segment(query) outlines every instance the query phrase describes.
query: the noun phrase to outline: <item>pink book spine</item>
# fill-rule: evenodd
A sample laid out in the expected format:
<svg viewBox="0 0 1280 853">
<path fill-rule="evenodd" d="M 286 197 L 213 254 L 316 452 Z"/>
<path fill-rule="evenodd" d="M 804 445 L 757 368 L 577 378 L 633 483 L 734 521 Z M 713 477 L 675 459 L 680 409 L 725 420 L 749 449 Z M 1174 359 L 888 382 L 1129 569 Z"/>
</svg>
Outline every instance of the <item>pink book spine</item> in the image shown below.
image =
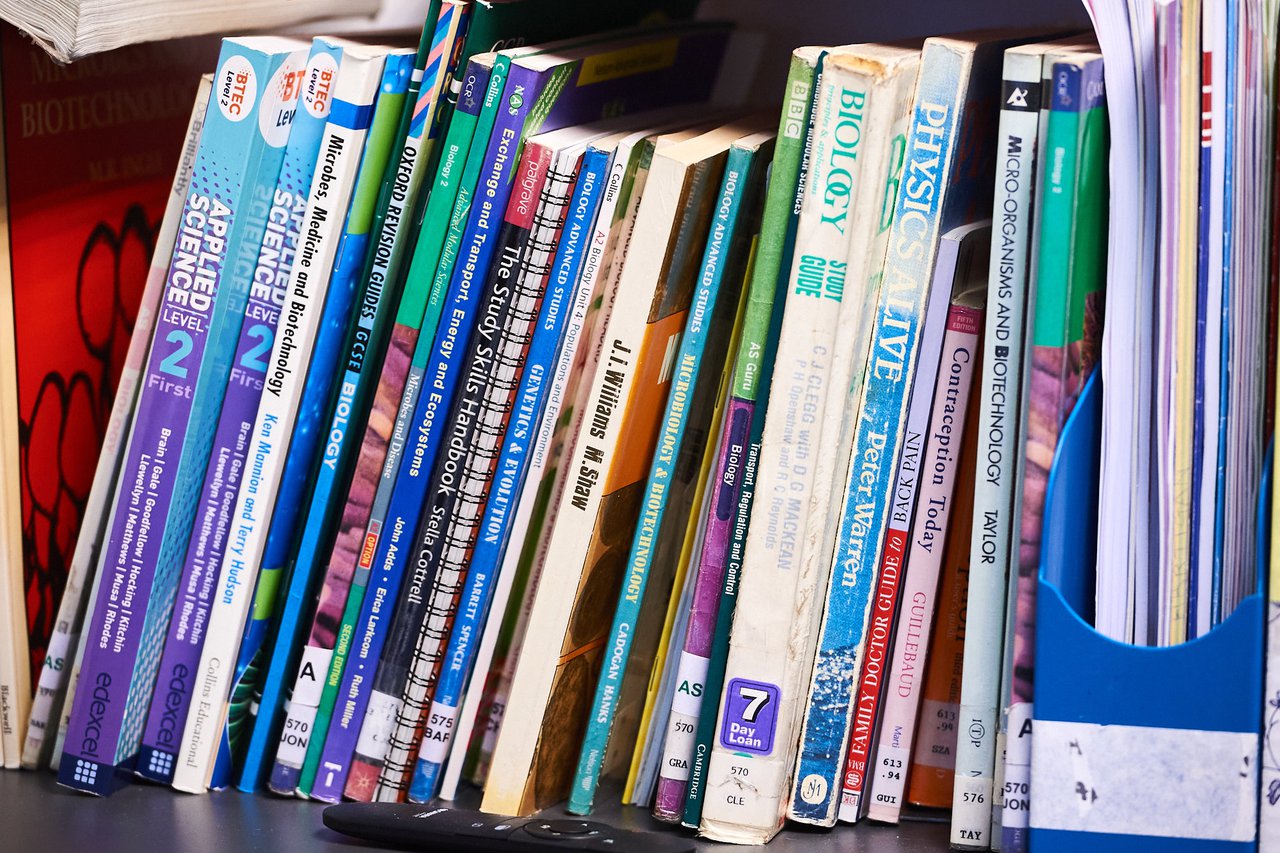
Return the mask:
<svg viewBox="0 0 1280 853">
<path fill-rule="evenodd" d="M 925 665 L 956 484 L 973 379 L 978 369 L 983 309 L 954 303 L 949 309 L 923 462 L 905 573 L 900 590 L 900 607 L 889 676 L 885 684 L 883 714 L 874 763 L 869 769 L 870 787 L 868 818 L 896 823 L 903 803 L 907 772 L 911 762 L 913 739 L 924 686 Z"/>
</svg>

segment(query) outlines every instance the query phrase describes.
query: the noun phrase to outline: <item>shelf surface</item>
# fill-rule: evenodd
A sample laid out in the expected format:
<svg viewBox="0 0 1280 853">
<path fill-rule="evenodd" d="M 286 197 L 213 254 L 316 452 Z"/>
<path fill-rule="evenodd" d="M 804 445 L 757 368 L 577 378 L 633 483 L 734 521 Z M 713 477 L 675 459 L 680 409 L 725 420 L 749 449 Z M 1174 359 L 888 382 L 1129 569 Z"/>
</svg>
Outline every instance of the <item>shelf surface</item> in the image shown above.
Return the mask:
<svg viewBox="0 0 1280 853">
<path fill-rule="evenodd" d="M 43 853 L 80 848 L 102 853 L 136 853 L 140 850 L 204 851 L 341 853 L 384 848 L 348 840 L 321 825 L 322 805 L 300 800 L 227 791 L 194 796 L 144 784 L 130 786 L 106 800 L 78 794 L 59 787 L 50 772 L 0 771 L 0 849 Z M 766 847 L 738 848 L 700 841 L 700 850 L 762 850 L 798 853 L 917 853 L 947 849 L 946 823 L 912 820 L 898 827 L 862 825 L 823 832 L 788 828 Z M 601 808 L 592 818 L 634 830 L 673 831 L 639 809 L 614 805 Z M 475 806 L 479 796 L 473 791 L 464 805 Z M 545 814 L 564 814 L 558 809 L 550 809 Z"/>
</svg>

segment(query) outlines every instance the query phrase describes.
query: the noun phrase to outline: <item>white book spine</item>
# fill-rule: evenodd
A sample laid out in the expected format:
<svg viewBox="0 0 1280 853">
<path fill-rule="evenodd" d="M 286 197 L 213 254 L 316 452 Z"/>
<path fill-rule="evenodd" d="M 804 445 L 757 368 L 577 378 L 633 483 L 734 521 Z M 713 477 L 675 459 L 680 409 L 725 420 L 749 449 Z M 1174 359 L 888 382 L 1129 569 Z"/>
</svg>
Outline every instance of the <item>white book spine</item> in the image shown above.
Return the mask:
<svg viewBox="0 0 1280 853">
<path fill-rule="evenodd" d="M 156 241 L 152 261 L 138 310 L 99 457 L 45 661 L 41 671 L 22 752 L 22 767 L 33 768 L 41 765 L 53 743 L 49 724 L 60 717 L 87 601 L 85 594 L 92 584 L 120 464 L 158 308 L 201 133 L 213 78 L 204 76 L 198 88 L 177 169 Z"/>
<path fill-rule="evenodd" d="M 880 737 L 871 770 L 868 818 L 896 824 L 901 811 L 923 686 L 924 670 L 949 526 L 973 373 L 979 359 L 979 332 L 982 310 L 955 304 L 951 305 L 932 402 L 932 412 L 918 493 L 894 646 L 880 726 Z"/>
<path fill-rule="evenodd" d="M 852 359 L 853 353 L 836 354 L 838 328 L 846 282 L 848 241 L 846 230 L 864 169 L 865 113 L 870 96 L 859 75 L 834 69 L 829 55 L 818 61 L 806 179 L 762 444 L 756 495 L 746 547 L 734 623 L 748 628 L 732 633 L 720 714 L 722 727 L 738 705 L 758 702 L 772 724 L 767 740 L 756 737 L 755 716 L 733 725 L 752 729 L 739 749 L 731 749 L 718 738 L 711 752 L 702 833 L 720 841 L 765 841 L 777 831 L 787 807 L 788 785 L 804 702 L 802 684 L 808 677 L 813 645 L 803 639 L 811 635 L 815 594 L 830 567 L 829 560 L 813 559 L 822 523 L 810 530 L 809 519 L 819 515 L 812 499 L 820 474 L 830 481 L 834 465 L 823 463 L 825 428 L 840 419 L 828 417 L 827 408 L 845 410 L 842 395 L 828 395 L 835 361 Z M 748 789 L 735 782 L 745 776 L 752 781 Z"/>
<path fill-rule="evenodd" d="M 1041 54 L 1007 52 L 1004 73 L 1006 83 L 997 139 L 998 163 L 994 206 L 998 219 L 994 222 L 980 398 L 978 456 L 982 465 L 975 486 L 965 650 L 956 756 L 951 843 L 989 847 L 992 822 L 1002 653 L 1015 508 L 1013 496 L 1021 478 L 1016 474 L 1022 446 L 1019 433 L 1024 363 L 1023 352 L 1028 295 L 1036 154 L 1040 132 Z"/>
<path fill-rule="evenodd" d="M 237 653 L 254 586 L 253 577 L 260 562 L 306 371 L 368 128 L 349 128 L 331 119 L 326 126 L 301 228 L 301 240 L 289 280 L 288 291 L 268 361 L 267 377 L 282 377 L 280 383 L 263 394 L 253 429 L 246 475 L 235 501 L 227 550 L 218 573 L 217 590 L 197 671 L 200 675 L 185 726 L 172 784 L 176 789 L 198 794 L 207 790 L 225 720 Z M 334 101 L 370 105 L 376 97 L 384 60 L 383 54 L 358 55 L 349 51 L 342 57 Z"/>
<path fill-rule="evenodd" d="M 587 554 L 595 530 L 609 465 L 624 428 L 622 413 L 636 381 L 635 361 L 641 352 L 656 284 L 671 231 L 674 200 L 679 199 L 686 171 L 682 163 L 658 156 L 649 170 L 646 190 L 659 202 L 638 207 L 632 238 L 650 251 L 630 255 L 620 271 L 614 306 L 605 328 L 604 346 L 583 413 L 608 413 L 592 431 L 592 441 L 577 441 L 565 470 L 595 472 L 594 486 L 560 503 L 526 629 L 523 648 L 537 653 L 520 655 L 506 706 L 521 709 L 518 715 L 505 715 L 496 742 L 482 809 L 496 814 L 518 814 L 526 810 L 525 790 L 535 756 L 554 677 Z"/>
</svg>

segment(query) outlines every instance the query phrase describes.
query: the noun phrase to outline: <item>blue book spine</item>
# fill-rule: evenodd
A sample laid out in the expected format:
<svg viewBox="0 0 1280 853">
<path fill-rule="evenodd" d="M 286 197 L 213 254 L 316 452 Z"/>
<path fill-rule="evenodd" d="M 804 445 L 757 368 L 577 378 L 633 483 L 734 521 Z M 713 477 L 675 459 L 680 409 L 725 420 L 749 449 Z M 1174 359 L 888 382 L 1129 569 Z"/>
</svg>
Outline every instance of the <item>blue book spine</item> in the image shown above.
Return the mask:
<svg viewBox="0 0 1280 853">
<path fill-rule="evenodd" d="M 812 684 L 822 684 L 824 693 L 845 697 L 844 702 L 811 702 L 804 724 L 805 739 L 797 761 L 791 807 L 796 818 L 820 823 L 834 817 L 839 799 L 852 710 L 850 697 L 859 674 L 868 607 L 883 548 L 893 478 L 904 438 L 905 416 L 914 374 L 919 337 L 942 220 L 942 203 L 951 163 L 957 111 L 963 107 L 963 93 L 956 84 L 966 78 L 962 57 L 944 48 L 924 53 L 903 171 L 904 188 L 898 193 L 857 426 L 837 536 L 835 558 L 825 596 L 827 605 L 814 662 Z M 800 790 L 811 777 L 828 783 Z"/>
<path fill-rule="evenodd" d="M 1222 146 L 1226 153 L 1224 167 L 1224 189 L 1222 269 L 1221 283 L 1222 297 L 1219 377 L 1218 446 L 1207 450 L 1213 460 L 1213 469 L 1207 474 L 1216 480 L 1216 512 L 1213 549 L 1211 619 L 1216 626 L 1225 616 L 1222 604 L 1223 558 L 1224 554 L 1228 417 L 1232 394 L 1230 370 L 1231 360 L 1232 293 L 1238 276 L 1234 270 L 1233 257 L 1235 247 L 1233 198 L 1236 181 L 1236 102 L 1239 92 L 1236 84 L 1238 64 L 1238 46 L 1240 38 L 1239 3 L 1226 3 L 1227 31 L 1225 111 L 1226 117 Z"/>
<path fill-rule="evenodd" d="M 462 598 L 466 605 L 459 610 L 430 707 L 408 799 L 424 803 L 436 795 L 440 773 L 451 746 L 453 726 L 474 658 L 475 644 L 487 617 L 497 571 L 502 564 L 509 540 L 511 518 L 523 488 L 536 427 L 545 408 L 550 386 L 546 379 L 552 375 L 564 338 L 570 304 L 578 299 L 579 276 L 609 168 L 610 154 L 594 149 L 585 154 L 563 235 L 553 266 L 550 285 L 539 314 L 537 329 L 531 342 L 512 417 L 498 462 Z"/>
<path fill-rule="evenodd" d="M 270 192 L 271 205 L 250 289 L 248 304 L 202 490 L 203 498 L 191 536 L 161 662 L 156 690 L 151 701 L 139 756 L 138 776 L 167 784 L 172 781 L 174 761 L 190 704 L 218 571 L 226 549 L 232 510 L 240 484 L 272 346 L 286 294 L 325 123 L 325 117 L 306 109 L 296 111 L 276 185 Z M 318 40 L 297 83 L 299 91 L 313 90 L 321 75 L 332 75 L 340 49 Z"/>
<path fill-rule="evenodd" d="M 98 794 L 109 794 L 128 778 L 141 736 L 181 564 L 240 326 L 267 210 L 254 211 L 253 193 L 261 183 L 276 181 L 297 95 L 295 78 L 306 58 L 295 42 L 244 40 L 224 41 L 215 86 L 171 267 L 123 470 L 130 473 L 120 483 L 101 571 L 103 580 L 85 631 L 88 640 L 81 668 L 85 688 L 77 692 L 59 772 L 60 784 Z M 294 81 L 290 103 L 285 80 Z"/>
<path fill-rule="evenodd" d="M 383 658 L 382 649 L 389 636 L 406 635 L 410 654 L 420 619 L 411 619 L 403 613 L 424 598 L 431 579 L 417 565 L 404 598 L 399 597 L 404 569 L 441 446 L 444 422 L 456 392 L 482 298 L 482 291 L 511 187 L 510 174 L 518 160 L 524 124 L 546 80 L 545 76 L 511 64 L 508 57 L 499 57 L 492 72 L 482 112 L 495 116 L 465 234 L 445 299 L 445 308 L 424 377 L 424 390 L 414 414 L 413 439 L 396 477 L 383 530 L 387 533 L 379 542 L 357 625 L 357 636 L 343 676 L 335 718 L 345 725 L 334 736 L 346 740 L 348 727 L 355 736 L 353 761 L 381 761 L 404 681 L 394 671 L 407 672 L 408 655 L 396 655 L 395 667 Z M 502 109 L 518 86 L 524 98 L 511 100 L 509 109 Z M 348 747 L 335 740 L 334 756 Z M 386 619 L 386 608 L 396 604 L 391 620 Z"/>
<path fill-rule="evenodd" d="M 597 685 L 568 806 L 570 813 L 587 814 L 591 810 L 610 736 L 631 647 L 639 619 L 650 567 L 667 511 L 671 487 L 677 478 L 676 467 L 688 422 L 702 413 L 688 411 L 695 400 L 695 388 L 706 381 L 700 374 L 709 339 L 715 328 L 712 321 L 725 284 L 725 271 L 734 264 L 725 257 L 729 246 L 734 245 L 745 188 L 744 174 L 751 161 L 751 152 L 734 149 L 726 166 L 703 257 L 701 273 L 692 300 L 688 322 L 673 369 L 672 384 L 641 506 L 639 521 L 623 574 L 627 581 L 619 597 L 606 647 L 612 651 L 605 658 Z"/>
<path fill-rule="evenodd" d="M 372 206 L 390 159 L 395 139 L 377 132 L 381 127 L 398 123 L 408 85 L 411 56 L 388 54 L 376 103 L 349 105 L 350 130 L 371 134 L 360 155 L 358 174 L 350 198 L 350 209 L 341 210 L 345 223 L 329 279 L 324 304 L 263 555 L 254 604 L 255 617 L 248 623 L 240 657 L 252 652 L 248 632 L 256 633 L 260 649 L 270 649 L 259 695 L 240 699 L 250 708 L 257 705 L 236 786 L 249 793 L 261 786 L 274 755 L 272 747 L 279 738 L 281 711 L 286 689 L 297 667 L 299 649 L 297 641 L 313 592 L 311 574 L 290 571 L 308 506 L 307 497 L 326 462 L 336 383 L 346 341 L 359 317 L 354 311 L 360 277 L 368 254 L 373 216 Z M 257 613 L 278 610 L 276 617 L 257 618 Z M 283 599 L 275 601 L 283 584 Z M 246 667 L 256 666 L 250 657 Z"/>
</svg>

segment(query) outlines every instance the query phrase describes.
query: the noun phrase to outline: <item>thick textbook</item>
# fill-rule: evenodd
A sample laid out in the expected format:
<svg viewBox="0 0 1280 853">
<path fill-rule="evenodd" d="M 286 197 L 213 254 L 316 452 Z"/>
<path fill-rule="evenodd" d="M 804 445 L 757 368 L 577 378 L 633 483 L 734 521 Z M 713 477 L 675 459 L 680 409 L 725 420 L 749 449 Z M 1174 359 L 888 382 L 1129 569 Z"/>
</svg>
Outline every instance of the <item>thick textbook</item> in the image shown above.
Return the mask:
<svg viewBox="0 0 1280 853">
<path fill-rule="evenodd" d="M 854 702 L 840 677 L 850 662 L 855 673 L 862 629 L 859 607 L 869 596 L 871 577 L 830 573 L 848 472 L 862 433 L 863 390 L 876 376 L 867 377 L 868 353 L 897 188 L 904 176 L 902 156 L 920 62 L 919 48 L 863 45 L 833 51 L 820 68 L 822 87 L 814 106 L 814 159 L 830 158 L 828 169 L 813 165 L 805 199 L 820 216 L 809 241 L 802 211 L 787 305 L 806 309 L 793 328 L 800 330 L 798 346 L 787 341 L 789 315 L 785 315 L 776 370 L 785 370 L 788 378 L 773 393 L 794 393 L 800 380 L 813 384 L 826 362 L 825 382 L 833 389 L 824 403 L 811 389 L 802 393 L 798 412 L 789 400 L 778 413 L 785 436 L 789 419 L 800 416 L 792 451 L 772 473 L 761 470 L 759 488 L 778 496 L 782 477 L 812 456 L 809 494 L 789 493 L 783 503 L 783 519 L 797 518 L 799 542 L 789 545 L 782 536 L 779 550 L 790 550 L 797 606 L 791 631 L 793 640 L 822 628 L 812 674 L 805 659 L 791 677 L 811 685 L 798 724 L 801 739 L 797 779 L 788 796 L 787 816 L 802 822 L 829 825 L 834 822 L 847 716 Z M 807 401 L 814 401 L 816 423 L 808 426 Z M 748 677 L 761 677 L 770 668 L 747 668 Z M 829 146 L 818 141 L 821 133 L 833 134 Z M 826 784 L 820 792 L 813 784 L 818 778 Z M 835 317 L 821 319 L 824 309 Z M 840 195 L 849 186 L 847 201 Z"/>
<path fill-rule="evenodd" d="M 270 207 L 249 290 L 248 302 L 201 492 L 201 500 L 192 529 L 157 678 L 160 688 L 152 696 L 139 753 L 138 775 L 163 783 L 170 782 L 181 736 L 196 684 L 199 663 L 222 560 L 227 550 L 233 510 L 246 469 L 246 458 L 253 452 L 250 477 L 260 477 L 267 457 L 262 441 L 270 442 L 271 432 L 288 427 L 267 418 L 260 434 L 256 429 L 257 408 L 269 375 L 267 358 L 279 330 L 293 336 L 301 303 L 289 304 L 283 329 L 278 329 L 286 303 L 287 286 L 300 235 L 307 198 L 328 111 L 340 46 L 316 39 L 301 77 L 296 78 L 301 109 L 296 110 L 276 185 L 270 191 Z M 278 394 L 287 371 L 272 377 L 272 394 Z"/>
<path fill-rule="evenodd" d="M 253 217 L 250 195 L 260 184 L 274 185 L 297 94 L 295 78 L 305 64 L 305 52 L 297 42 L 266 37 L 224 41 L 213 95 L 165 291 L 101 565 L 99 593 L 86 627 L 89 636 L 58 777 L 61 784 L 104 795 L 113 791 L 130 769 L 141 733 L 141 704 L 149 698 L 159 655 L 158 643 L 172 600 L 173 566 L 161 566 L 165 544 L 187 539 L 199 476 L 191 471 L 202 447 L 207 456 L 252 269 L 238 270 L 234 264 L 247 239 L 259 238 L 248 254 L 256 256 L 266 210 Z"/>
<path fill-rule="evenodd" d="M 351 403 L 333 399 L 343 355 L 348 354 L 348 333 L 361 322 L 361 312 L 355 308 L 371 237 L 377 199 L 396 146 L 413 65 L 409 51 L 393 51 L 383 60 L 379 80 L 369 81 L 362 72 L 338 77 L 352 126 L 331 125 L 330 131 L 343 139 L 335 153 L 331 178 L 325 187 L 324 217 L 316 223 L 313 252 L 304 253 L 297 266 L 307 265 L 312 283 L 326 291 L 273 512 L 263 551 L 253 617 L 245 628 L 253 633 L 241 645 L 244 674 L 234 694 L 228 721 L 238 732 L 250 727 L 247 744 L 232 750 L 244 758 L 237 785 L 248 792 L 261 785 L 275 753 L 270 747 L 279 737 L 285 677 L 291 677 L 299 659 L 298 634 L 314 594 L 312 574 L 291 570 L 310 494 L 323 466 L 338 464 L 327 452 L 335 431 L 334 408 Z M 258 664 L 243 658 L 258 652 L 244 645 L 256 639 L 265 655 Z M 349 410 L 339 420 L 341 435 Z M 318 207 L 313 198 L 308 210 Z"/>
<path fill-rule="evenodd" d="M 375 13 L 379 4 L 373 0 L 292 0 L 288 4 L 273 0 L 201 0 L 175 6 L 167 0 L 146 0 L 125 4 L 112 0 L 58 0 L 40 7 L 8 2 L 4 3 L 5 19 L 17 25 L 60 62 L 66 63 L 100 52 L 142 41 L 160 41 L 184 36 L 224 31 L 230 26 L 240 30 L 267 31 L 321 18 Z"/>
<path fill-rule="evenodd" d="M 722 181 L 716 196 L 686 326 L 672 365 L 672 386 L 662 415 L 657 447 L 641 496 L 637 527 L 623 571 L 624 582 L 605 644 L 612 652 L 602 664 L 570 799 L 569 811 L 585 814 L 591 809 L 612 736 L 630 737 L 638 721 L 637 707 L 654 661 L 665 609 L 661 605 L 670 595 L 698 485 L 702 459 L 716 425 L 711 421 L 720 385 L 721 369 L 730 345 L 742 284 L 742 270 L 750 237 L 751 212 L 764 181 L 764 168 L 747 175 L 754 151 L 733 149 L 733 139 L 725 150 Z M 757 119 L 734 123 L 740 138 L 753 137 L 764 123 Z"/>
<path fill-rule="evenodd" d="M 23 170 L 9 176 L 6 203 L 13 242 L 9 251 L 16 321 L 19 423 L 32 451 L 21 456 L 31 511 L 22 541 L 29 580 L 26 584 L 27 633 L 38 679 L 21 757 L 24 768 L 46 764 L 53 747 L 120 464 L 204 120 L 210 83 L 203 81 L 187 114 L 185 142 L 175 136 L 182 114 L 165 115 L 159 124 L 129 122 L 113 130 L 94 129 L 91 143 L 101 149 L 115 134 L 133 150 L 146 143 L 167 154 L 137 179 L 122 174 L 109 182 L 111 203 L 120 206 L 114 222 L 104 221 L 103 201 L 85 194 L 88 177 L 69 168 L 75 162 L 94 169 L 90 161 L 70 153 L 59 157 L 58 175 L 77 183 L 74 193 L 54 185 L 52 170 Z M 139 86 L 176 85 L 176 81 L 159 84 L 153 66 L 171 70 L 174 62 L 196 52 L 187 43 L 131 49 L 146 60 L 136 73 L 75 78 L 54 74 L 46 86 L 31 86 L 30 97 L 43 99 L 74 86 L 92 84 L 98 91 L 120 84 L 132 93 Z M 11 127 L 25 100 L 15 92 L 25 73 L 44 69 L 15 31 L 4 29 L 1 59 L 14 66 L 0 71 L 7 86 L 5 127 Z M 109 330 L 72 339 L 65 335 L 65 310 L 74 299 L 81 317 L 121 317 Z M 40 156 L 51 156 L 52 141 L 47 135 L 6 140 L 6 153 L 20 162 L 33 162 L 25 145 L 39 146 Z M 83 236 L 83 252 L 50 251 L 49 240 L 64 248 L 65 228 Z M 69 209 L 44 201 L 35 193 L 53 191 L 77 207 Z M 80 151 L 87 142 L 77 133 L 65 133 L 59 142 Z M 180 152 L 175 175 L 164 173 L 176 150 Z M 88 359 L 94 341 L 111 343 L 93 350 L 106 358 Z M 39 287 L 23 287 L 32 273 L 38 274 Z M 41 463 L 56 464 L 57 472 L 41 469 Z M 132 315 L 132 333 L 122 319 Z M 110 381 L 118 375 L 112 400 Z M 160 187 L 171 177 L 167 193 Z"/>
</svg>

